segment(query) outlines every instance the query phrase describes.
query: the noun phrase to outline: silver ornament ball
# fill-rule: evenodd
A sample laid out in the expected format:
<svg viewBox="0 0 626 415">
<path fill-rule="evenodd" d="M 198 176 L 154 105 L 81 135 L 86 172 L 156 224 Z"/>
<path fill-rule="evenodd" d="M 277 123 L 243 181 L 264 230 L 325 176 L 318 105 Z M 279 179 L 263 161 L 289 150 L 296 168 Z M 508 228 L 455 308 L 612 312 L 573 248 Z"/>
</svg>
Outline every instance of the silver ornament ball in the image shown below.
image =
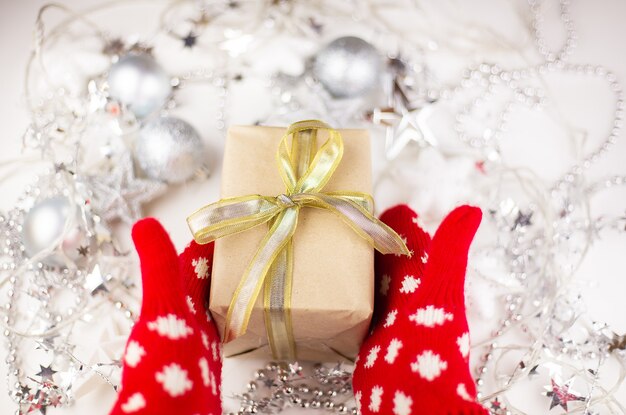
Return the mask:
<svg viewBox="0 0 626 415">
<path fill-rule="evenodd" d="M 382 59 L 375 47 L 369 43 L 357 37 L 342 37 L 333 41 L 317 53 L 312 66 L 312 74 L 324 87 L 331 95 L 337 98 L 353 98 L 364 94 L 372 90 L 379 84 L 382 71 Z"/>
<path fill-rule="evenodd" d="M 183 120 L 173 117 L 159 117 L 149 122 L 142 127 L 136 141 L 134 151 L 135 160 L 147 177 L 171 183 L 180 183 L 189 179 L 203 167 L 205 160 L 205 150 L 204 145 L 197 131 L 188 123 Z"/>
<path fill-rule="evenodd" d="M 171 92 L 171 79 L 153 57 L 147 54 L 129 54 L 124 56 L 110 68 L 107 80 L 109 88 L 109 95 L 125 105 L 140 119 L 163 107 Z"/>
<path fill-rule="evenodd" d="M 96 248 L 95 238 L 89 237 L 86 231 L 79 225 L 78 216 L 71 221 L 68 231 L 63 235 L 65 225 L 71 210 L 70 201 L 65 196 L 55 196 L 43 200 L 34 205 L 26 214 L 22 228 L 22 242 L 27 256 L 32 257 L 44 250 L 49 249 L 54 251 L 40 260 L 43 263 L 50 266 L 61 266 L 65 264 L 67 259 L 77 264 L 86 261 L 88 255 L 93 253 Z M 54 242 L 60 242 L 61 251 L 57 249 L 59 245 L 54 246 Z M 63 234 L 62 240 L 59 239 Z"/>
</svg>

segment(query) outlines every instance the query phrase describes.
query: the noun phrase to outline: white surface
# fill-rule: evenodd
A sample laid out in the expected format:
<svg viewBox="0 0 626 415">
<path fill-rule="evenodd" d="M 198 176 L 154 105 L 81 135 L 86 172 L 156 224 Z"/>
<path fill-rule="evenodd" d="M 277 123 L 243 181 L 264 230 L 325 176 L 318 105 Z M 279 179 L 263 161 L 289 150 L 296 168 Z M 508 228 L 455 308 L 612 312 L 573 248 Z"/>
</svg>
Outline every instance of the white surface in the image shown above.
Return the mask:
<svg viewBox="0 0 626 415">
<path fill-rule="evenodd" d="M 23 100 L 24 66 L 32 44 L 33 24 L 42 1 L 16 1 L 2 0 L 0 4 L 0 90 L 3 98 L 0 102 L 2 129 L 0 159 L 16 157 L 20 153 L 21 135 L 29 121 Z M 211 90 L 191 89 L 181 92 L 182 105 L 176 112 L 191 122 L 201 133 L 212 150 L 213 175 L 208 181 L 187 184 L 171 190 L 168 194 L 148 206 L 145 213 L 158 217 L 170 232 L 178 248 L 182 248 L 190 238 L 183 218 L 193 209 L 217 198 L 222 144 L 222 136 L 215 131 L 207 97 Z M 578 29 L 579 45 L 571 60 L 575 62 L 601 64 L 615 71 L 619 79 L 626 80 L 626 48 L 622 40 L 626 38 L 626 3 L 618 0 L 575 2 L 571 13 Z M 595 319 L 608 322 L 618 332 L 626 332 L 626 307 L 622 298 L 626 292 L 626 258 L 623 254 L 624 236 L 610 235 L 594 245 L 579 273 L 593 280 L 593 285 L 585 291 L 590 312 Z M 522 113 L 515 116 L 504 144 L 506 160 L 535 168 L 549 180 L 561 173 L 574 158 L 563 140 L 563 133 L 544 123 L 527 124 L 532 115 Z M 571 81 L 557 79 L 551 87 L 562 115 L 576 128 L 589 131 L 589 141 L 597 140 L 607 128 L 608 118 L 612 110 L 612 98 L 603 86 L 573 77 Z M 466 16 L 488 25 L 516 44 L 526 45 L 526 52 L 532 54 L 532 48 L 513 12 L 528 6 L 521 1 L 496 3 L 487 1 L 441 2 L 448 6 L 464 5 Z M 99 15 L 104 26 L 112 32 L 126 35 L 147 33 L 155 24 L 159 4 L 136 3 Z M 111 391 L 103 386 L 83 399 L 73 408 L 65 410 L 49 409 L 49 414 L 106 414 L 114 396 Z M 240 391 L 259 362 L 252 359 L 226 362 L 224 374 L 226 381 L 224 388 L 227 392 Z M 620 136 L 620 141 L 603 161 L 593 169 L 594 176 L 625 174 L 626 141 Z M 622 213 L 626 204 L 626 193 L 623 188 L 605 193 L 592 206 L 594 212 Z M 259 89 L 255 100 L 241 99 L 232 106 L 239 108 L 232 122 L 249 123 L 264 113 L 254 113 L 256 102 L 262 101 L 265 90 Z M 10 207 L 24 182 L 20 179 L 2 185 L 2 208 Z M 546 31 L 549 39 L 558 39 L 561 33 L 555 14 L 546 16 Z M 0 412 L 7 413 L 14 405 L 5 393 L 5 384 L 0 382 Z M 538 391 L 532 391 L 538 404 L 530 414 L 547 413 L 548 401 L 538 397 Z M 210 62 L 210 57 L 185 55 L 195 63 L 190 68 Z M 180 69 L 181 63 L 176 59 L 166 59 L 163 64 L 170 70 Z M 401 201 L 379 194 L 379 210 L 392 202 Z M 77 0 L 67 0 L 63 3 L 75 7 L 84 7 L 95 3 Z M 626 390 L 621 388 L 621 402 L 626 404 Z M 472 319 L 473 328 L 483 324 L 480 320 Z M 172 40 L 155 39 L 171 46 Z M 65 58 L 70 62 L 76 57 L 69 53 Z M 136 20 L 139 11 L 142 18 Z M 5 377 L 3 368 L 0 377 Z"/>
</svg>

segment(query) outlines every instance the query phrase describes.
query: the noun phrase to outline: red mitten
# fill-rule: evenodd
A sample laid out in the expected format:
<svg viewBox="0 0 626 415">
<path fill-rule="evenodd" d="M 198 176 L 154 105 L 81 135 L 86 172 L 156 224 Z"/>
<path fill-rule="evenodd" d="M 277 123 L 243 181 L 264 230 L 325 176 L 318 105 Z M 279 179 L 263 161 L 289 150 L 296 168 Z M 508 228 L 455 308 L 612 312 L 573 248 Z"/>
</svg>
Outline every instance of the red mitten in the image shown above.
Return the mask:
<svg viewBox="0 0 626 415">
<path fill-rule="evenodd" d="M 204 301 L 210 278 L 209 267 L 212 261 L 213 244 L 200 246 L 192 243 L 181 256 L 180 261 L 167 233 L 155 219 L 149 218 L 135 223 L 132 234 L 141 262 L 143 290 L 143 301 L 140 315 L 130 334 L 123 360 L 122 386 L 111 415 L 134 414 L 169 415 L 174 413 L 184 415 L 204 414 L 221 415 L 220 379 L 221 363 L 218 334 L 205 308 Z"/>
<path fill-rule="evenodd" d="M 387 210 L 380 219 L 406 238 L 407 246 L 414 252 L 411 258 L 376 254 L 376 306 L 372 332 L 362 346 L 353 376 L 355 397 L 363 415 L 377 414 L 392 415 L 485 415 L 489 412 L 476 402 L 476 388 L 470 373 L 468 362 L 470 345 L 464 298 L 464 285 L 468 249 L 481 220 L 481 210 L 464 205 L 451 212 L 441 225 L 433 238 L 417 225 L 417 216 L 406 204 Z"/>
<path fill-rule="evenodd" d="M 208 303 L 212 261 L 213 263 L 214 243 L 200 245 L 193 240 L 179 256 L 179 263 L 181 275 L 185 286 L 187 295 L 186 300 L 190 310 L 201 328 L 200 333 L 203 346 L 210 352 L 209 366 L 216 369 L 212 371 L 211 386 L 211 393 L 219 397 L 220 393 L 222 361 L 221 346 L 219 333 L 208 310 Z M 215 414 L 222 414 L 219 410 Z"/>
</svg>

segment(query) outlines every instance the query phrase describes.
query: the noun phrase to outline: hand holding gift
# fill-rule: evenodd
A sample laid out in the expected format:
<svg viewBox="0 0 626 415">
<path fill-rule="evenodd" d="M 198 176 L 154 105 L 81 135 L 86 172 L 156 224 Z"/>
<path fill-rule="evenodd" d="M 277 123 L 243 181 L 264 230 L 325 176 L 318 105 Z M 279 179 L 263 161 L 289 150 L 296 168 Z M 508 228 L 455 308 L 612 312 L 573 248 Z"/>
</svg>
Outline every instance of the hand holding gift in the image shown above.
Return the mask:
<svg viewBox="0 0 626 415">
<path fill-rule="evenodd" d="M 234 180 L 234 155 L 241 156 L 250 138 L 246 133 L 229 140 L 225 160 L 225 190 L 227 198 L 201 209 L 188 219 L 195 238 L 206 246 L 192 242 L 181 256 L 179 273 L 175 251 L 162 227 L 151 218 L 137 223 L 132 233 L 142 262 L 144 297 L 141 316 L 130 337 L 124 358 L 123 387 L 113 413 L 220 413 L 221 348 L 217 329 L 204 302 L 209 298 L 208 285 L 211 281 L 210 302 L 225 339 L 235 344 L 234 353 L 270 345 L 274 355 L 289 360 L 297 353 L 309 357 L 323 351 L 347 355 L 358 354 L 354 376 L 355 398 L 363 414 L 485 414 L 485 409 L 475 402 L 476 390 L 468 369 L 469 340 L 463 295 L 467 250 L 480 221 L 480 210 L 466 206 L 456 209 L 445 220 L 433 239 L 416 224 L 416 214 L 404 205 L 388 210 L 379 220 L 372 216 L 371 199 L 366 193 L 370 178 L 350 192 L 339 192 L 347 177 L 355 184 L 354 170 L 346 169 L 331 180 L 344 150 L 340 133 L 316 122 L 296 123 L 281 140 L 278 129 L 244 130 L 257 132 L 264 145 L 259 145 L 261 154 L 280 138 L 278 158 L 286 191 L 275 197 L 244 194 L 250 180 Z M 348 280 L 355 289 L 339 291 L 340 304 L 330 304 L 314 294 L 319 290 L 323 297 L 337 290 L 342 278 Z M 369 157 L 369 145 L 353 131 L 348 133 L 351 151 Z M 279 186 L 281 178 L 267 170 L 262 183 L 271 185 L 263 193 L 271 194 Z M 359 156 L 347 163 L 368 177 L 368 162 Z M 339 330 L 343 310 L 359 317 Z M 324 263 L 335 264 L 337 260 L 345 262 L 343 273 L 333 273 Z M 249 179 L 259 172 L 260 165 L 237 170 Z M 374 297 L 375 311 L 371 334 L 357 351 L 369 326 Z M 327 129 L 329 139 L 317 150 L 317 134 Z M 374 272 L 372 246 L 382 252 L 376 256 L 376 288 L 374 296 Z M 301 314 L 295 324 L 291 320 L 293 310 Z M 222 237 L 216 245 L 215 263 L 212 240 Z M 294 136 L 289 149 L 287 137 Z"/>
<path fill-rule="evenodd" d="M 354 375 L 355 397 L 363 414 L 426 415 L 449 414 L 486 414 L 486 410 L 475 402 L 475 386 L 468 369 L 469 340 L 463 294 L 467 249 L 480 220 L 480 210 L 468 207 L 458 208 L 447 217 L 433 239 L 416 224 L 417 215 L 404 205 L 383 212 L 382 220 L 406 237 L 408 246 L 414 253 L 410 259 L 391 255 L 376 255 L 376 304 L 372 332 L 361 348 Z M 191 302 L 182 290 L 176 289 L 177 274 L 170 242 L 162 228 L 153 219 L 137 223 L 134 232 L 136 243 L 141 256 L 144 286 L 144 303 L 142 314 L 129 339 L 124 360 L 123 386 L 112 414 L 194 414 L 208 407 L 218 415 L 222 409 L 219 394 L 213 394 L 221 377 L 220 347 L 215 326 L 205 318 L 209 315 L 202 299 L 207 297 L 206 287 L 211 278 L 210 266 L 213 244 L 198 245 L 193 241 L 180 257 L 181 272 L 178 281 L 186 283 Z M 160 335 L 145 336 L 156 314 L 184 314 L 189 325 L 194 325 L 186 306 L 204 328 L 189 335 L 186 342 L 178 342 Z M 173 367 L 175 363 L 187 375 L 177 377 L 178 390 L 185 390 L 174 397 L 157 378 L 158 367 Z M 208 387 L 194 366 L 203 358 L 209 363 Z"/>
</svg>

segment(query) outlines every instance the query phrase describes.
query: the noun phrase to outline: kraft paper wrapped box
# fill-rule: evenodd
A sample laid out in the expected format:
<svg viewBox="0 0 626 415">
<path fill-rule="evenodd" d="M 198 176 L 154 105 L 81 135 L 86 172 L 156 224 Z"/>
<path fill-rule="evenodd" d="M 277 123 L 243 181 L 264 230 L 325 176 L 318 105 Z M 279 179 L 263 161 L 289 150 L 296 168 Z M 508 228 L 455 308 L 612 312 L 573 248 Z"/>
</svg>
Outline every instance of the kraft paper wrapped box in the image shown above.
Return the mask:
<svg viewBox="0 0 626 415">
<path fill-rule="evenodd" d="M 368 329 L 373 310 L 374 274 L 374 248 L 331 211 L 302 207 L 298 217 L 298 224 L 293 237 L 293 278 L 291 308 L 292 326 L 299 360 L 336 361 L 341 357 L 354 358 Z M 234 126 L 229 129 L 224 155 L 222 175 L 222 198 L 255 194 L 275 196 L 285 192 L 285 186 L 277 169 L 276 152 L 286 129 L 273 127 Z M 210 311 L 222 335 L 229 305 L 241 278 L 268 230 L 268 225 L 264 224 L 243 232 L 218 239 L 215 243 L 215 248 L 209 304 Z M 372 194 L 370 142 L 368 132 L 364 130 L 340 130 L 344 143 L 343 158 L 329 181 L 324 187 L 324 192 L 349 190 Z M 231 356 L 262 348 L 270 354 L 264 318 L 262 292 L 254 306 L 246 333 L 224 345 L 224 356 Z M 319 131 L 318 147 L 327 140 L 327 131 Z"/>
</svg>

